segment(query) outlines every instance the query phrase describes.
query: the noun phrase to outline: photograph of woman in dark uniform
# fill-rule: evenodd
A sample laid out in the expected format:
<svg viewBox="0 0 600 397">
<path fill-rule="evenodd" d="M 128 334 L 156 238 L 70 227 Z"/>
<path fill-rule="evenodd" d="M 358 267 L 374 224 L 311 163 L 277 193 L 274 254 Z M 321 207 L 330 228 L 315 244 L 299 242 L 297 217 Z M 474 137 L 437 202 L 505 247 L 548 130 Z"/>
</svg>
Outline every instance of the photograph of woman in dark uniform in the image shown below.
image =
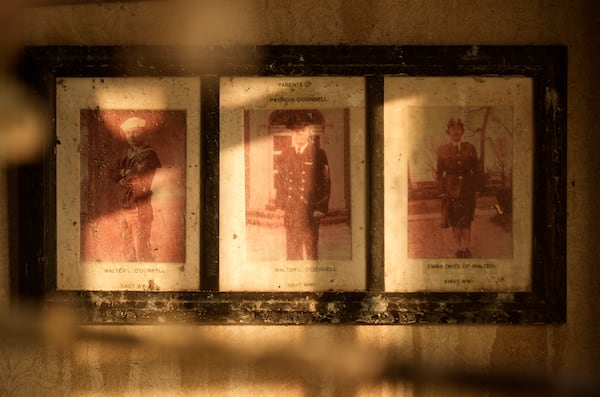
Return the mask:
<svg viewBox="0 0 600 397">
<path fill-rule="evenodd" d="M 131 117 L 121 124 L 120 128 L 126 140 L 130 147 L 119 157 L 115 171 L 114 179 L 120 187 L 119 197 L 122 215 L 120 223 L 120 233 L 127 260 L 135 262 L 139 261 L 146 262 L 155 260 L 150 241 L 153 218 L 153 209 L 151 200 L 152 192 L 152 184 L 156 169 L 161 167 L 161 163 L 156 153 L 150 146 L 143 142 L 143 135 L 146 130 L 146 121 L 138 117 Z"/>
<path fill-rule="evenodd" d="M 476 193 L 479 189 L 480 173 L 480 166 L 474 145 L 461 141 L 464 134 L 464 126 L 462 120 L 451 118 L 447 125 L 447 133 L 450 138 L 450 142 L 439 147 L 437 151 L 437 170 L 436 175 L 440 190 L 441 206 L 441 228 L 451 227 L 455 241 L 457 245 L 456 258 L 470 258 L 471 224 L 473 220 L 476 202 Z"/>
<path fill-rule="evenodd" d="M 328 210 L 330 194 L 330 176 L 327 158 L 325 151 L 316 146 L 311 137 L 311 127 L 308 121 L 300 119 L 294 119 L 285 127 L 293 131 L 292 140 L 292 145 L 283 150 L 277 165 L 276 190 L 276 205 L 278 209 L 283 210 L 284 223 L 286 232 L 286 255 L 288 260 L 318 260 L 318 243 L 320 219 L 327 214 Z"/>
</svg>

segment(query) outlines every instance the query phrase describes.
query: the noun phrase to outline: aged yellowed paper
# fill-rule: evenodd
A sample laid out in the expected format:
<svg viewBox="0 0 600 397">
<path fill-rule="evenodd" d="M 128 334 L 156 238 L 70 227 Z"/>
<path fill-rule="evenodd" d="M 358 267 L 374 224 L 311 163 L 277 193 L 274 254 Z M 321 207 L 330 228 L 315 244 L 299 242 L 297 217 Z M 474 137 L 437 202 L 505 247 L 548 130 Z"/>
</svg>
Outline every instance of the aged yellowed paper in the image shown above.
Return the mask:
<svg viewBox="0 0 600 397">
<path fill-rule="evenodd" d="M 56 114 L 57 234 L 57 288 L 64 290 L 137 290 L 162 291 L 195 290 L 199 289 L 200 249 L 199 207 L 200 189 L 200 78 L 133 78 L 62 78 L 57 80 Z"/>
<path fill-rule="evenodd" d="M 533 92 L 531 77 L 387 77 L 384 82 L 385 96 L 384 112 L 385 290 L 390 292 L 443 291 L 527 291 L 531 289 L 533 156 L 534 150 L 533 127 Z"/>
<path fill-rule="evenodd" d="M 363 77 L 225 77 L 221 79 L 220 200 L 220 289 L 227 291 L 285 291 L 364 290 L 366 281 L 365 256 L 365 90 Z"/>
</svg>

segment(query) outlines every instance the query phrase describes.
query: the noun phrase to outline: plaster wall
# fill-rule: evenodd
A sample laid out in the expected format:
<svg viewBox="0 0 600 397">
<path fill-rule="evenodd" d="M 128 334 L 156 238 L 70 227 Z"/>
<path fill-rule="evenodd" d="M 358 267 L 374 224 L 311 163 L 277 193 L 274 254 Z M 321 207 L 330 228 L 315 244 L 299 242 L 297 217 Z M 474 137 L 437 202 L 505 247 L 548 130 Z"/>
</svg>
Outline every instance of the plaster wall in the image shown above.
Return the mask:
<svg viewBox="0 0 600 397">
<path fill-rule="evenodd" d="M 568 103 L 568 319 L 565 326 L 479 326 L 445 325 L 394 326 L 184 326 L 180 327 L 126 326 L 83 327 L 86 338 L 67 338 L 59 324 L 52 340 L 20 339 L 0 332 L 0 396 L 107 396 L 275 395 L 280 396 L 419 396 L 490 395 L 485 390 L 474 389 L 462 390 L 429 382 L 425 384 L 365 382 L 383 354 L 425 366 L 488 370 L 541 371 L 553 374 L 591 374 L 600 367 L 600 308 L 596 303 L 600 296 L 600 271 L 597 265 L 596 249 L 600 244 L 600 206 L 597 197 L 597 117 L 599 106 L 600 37 L 597 26 L 600 19 L 600 3 L 590 0 L 529 0 L 521 1 L 487 0 L 424 0 L 420 1 L 380 0 L 257 0 L 225 1 L 158 1 L 33 7 L 17 10 L 11 32 L 19 45 L 212 44 L 216 45 L 309 44 L 400 44 L 437 45 L 564 44 L 569 46 Z M 5 174 L 0 172 L 0 304 L 6 308 L 9 300 L 7 198 Z M 266 351 L 279 361 L 255 360 Z M 106 338 L 95 338 L 100 330 Z M 304 359 L 287 361 L 291 356 Z"/>
</svg>

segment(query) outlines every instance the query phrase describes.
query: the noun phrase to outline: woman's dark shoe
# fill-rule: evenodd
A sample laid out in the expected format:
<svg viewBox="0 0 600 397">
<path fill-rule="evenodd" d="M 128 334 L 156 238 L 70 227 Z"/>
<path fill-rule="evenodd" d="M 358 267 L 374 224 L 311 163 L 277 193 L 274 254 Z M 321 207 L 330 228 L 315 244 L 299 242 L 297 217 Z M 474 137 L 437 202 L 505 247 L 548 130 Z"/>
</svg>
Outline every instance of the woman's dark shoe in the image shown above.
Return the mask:
<svg viewBox="0 0 600 397">
<path fill-rule="evenodd" d="M 465 256 L 465 252 L 462 250 L 457 250 L 455 254 L 457 258 L 464 258 Z"/>
<path fill-rule="evenodd" d="M 467 258 L 471 258 L 472 256 L 470 250 L 468 248 L 463 251 L 464 256 L 462 257 Z"/>
</svg>

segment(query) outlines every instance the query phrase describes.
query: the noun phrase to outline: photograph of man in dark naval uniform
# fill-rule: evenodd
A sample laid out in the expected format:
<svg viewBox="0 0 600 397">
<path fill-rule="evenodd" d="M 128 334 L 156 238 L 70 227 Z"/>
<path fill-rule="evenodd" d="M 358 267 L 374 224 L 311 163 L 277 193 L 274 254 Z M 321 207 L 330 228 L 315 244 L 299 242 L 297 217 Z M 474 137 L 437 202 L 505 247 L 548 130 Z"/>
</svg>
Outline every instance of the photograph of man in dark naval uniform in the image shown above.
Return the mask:
<svg viewBox="0 0 600 397">
<path fill-rule="evenodd" d="M 286 128 L 292 131 L 292 145 L 283 149 L 280 158 L 276 166 L 276 207 L 283 212 L 286 235 L 286 254 L 287 260 L 317 260 L 319 256 L 318 246 L 320 219 L 328 213 L 331 184 L 328 161 L 325 151 L 317 146 L 312 136 L 312 128 L 309 114 L 298 112 L 286 122 Z"/>
<path fill-rule="evenodd" d="M 134 262 L 139 261 L 146 262 L 155 260 L 150 240 L 154 213 L 151 199 L 152 193 L 152 184 L 156 170 L 162 166 L 155 150 L 143 141 L 143 135 L 146 131 L 146 121 L 138 117 L 130 117 L 119 126 L 129 147 L 118 159 L 113 179 L 118 183 L 120 190 L 118 199 L 122 210 L 122 217 L 120 223 L 120 236 L 123 244 L 123 248 L 127 253 L 127 259 Z"/>
</svg>

